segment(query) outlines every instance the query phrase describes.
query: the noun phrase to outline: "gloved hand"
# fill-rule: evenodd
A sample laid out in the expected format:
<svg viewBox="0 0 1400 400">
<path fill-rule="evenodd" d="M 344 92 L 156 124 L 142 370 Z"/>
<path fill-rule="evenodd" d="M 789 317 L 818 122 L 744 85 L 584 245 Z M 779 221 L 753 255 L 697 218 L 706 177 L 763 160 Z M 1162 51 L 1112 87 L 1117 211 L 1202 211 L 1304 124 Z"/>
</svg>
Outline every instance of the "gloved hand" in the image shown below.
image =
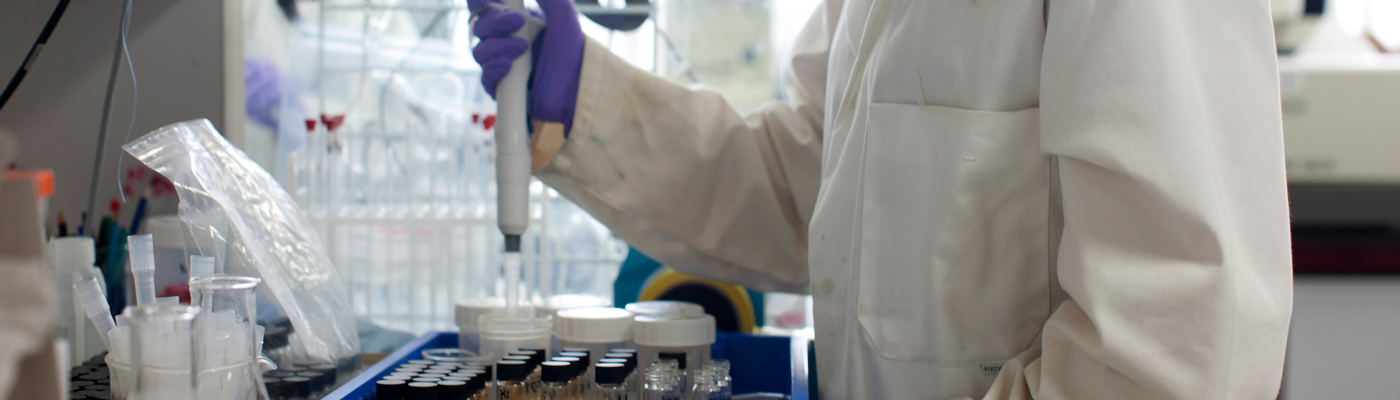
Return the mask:
<svg viewBox="0 0 1400 400">
<path fill-rule="evenodd" d="M 281 103 L 284 85 L 282 75 L 272 63 L 259 59 L 247 59 L 245 63 L 245 104 L 248 115 L 252 120 L 276 131 L 278 124 L 277 118 Z"/>
<path fill-rule="evenodd" d="M 564 124 L 566 134 L 570 132 L 578 93 L 579 77 L 585 41 L 572 0 L 538 0 L 544 14 L 535 16 L 546 20 L 546 26 L 537 36 L 533 45 L 534 63 L 529 92 L 529 111 L 531 119 Z M 468 0 L 469 6 L 474 11 L 481 10 L 472 32 L 482 40 L 473 50 L 473 56 L 482 67 L 482 82 L 487 92 L 494 98 L 497 85 L 510 70 L 511 61 L 532 46 L 524 40 L 510 36 L 524 25 L 526 16 L 502 7 L 502 0 Z"/>
</svg>

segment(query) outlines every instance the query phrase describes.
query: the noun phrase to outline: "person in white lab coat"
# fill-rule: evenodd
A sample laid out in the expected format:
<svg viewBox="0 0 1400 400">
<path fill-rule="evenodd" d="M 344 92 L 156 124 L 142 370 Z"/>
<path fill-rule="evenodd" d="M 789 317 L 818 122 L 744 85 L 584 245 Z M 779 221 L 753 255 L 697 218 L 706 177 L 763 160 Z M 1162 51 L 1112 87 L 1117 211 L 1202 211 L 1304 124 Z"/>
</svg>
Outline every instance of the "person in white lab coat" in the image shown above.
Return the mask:
<svg viewBox="0 0 1400 400">
<path fill-rule="evenodd" d="M 829 399 L 1274 399 L 1278 394 L 1291 312 L 1291 259 L 1276 62 L 1267 0 L 1179 1 L 1069 0 L 825 0 L 798 37 L 786 75 L 786 100 L 742 114 L 711 90 L 686 87 L 634 68 L 597 43 L 580 38 L 567 0 L 540 0 L 551 26 L 536 40 L 537 56 L 531 115 L 564 126 L 545 124 L 535 131 L 537 177 L 582 206 L 635 247 L 679 271 L 765 289 L 813 294 L 820 395 Z M 488 82 L 526 45 L 500 46 L 518 23 L 483 13 L 478 55 Z"/>
</svg>

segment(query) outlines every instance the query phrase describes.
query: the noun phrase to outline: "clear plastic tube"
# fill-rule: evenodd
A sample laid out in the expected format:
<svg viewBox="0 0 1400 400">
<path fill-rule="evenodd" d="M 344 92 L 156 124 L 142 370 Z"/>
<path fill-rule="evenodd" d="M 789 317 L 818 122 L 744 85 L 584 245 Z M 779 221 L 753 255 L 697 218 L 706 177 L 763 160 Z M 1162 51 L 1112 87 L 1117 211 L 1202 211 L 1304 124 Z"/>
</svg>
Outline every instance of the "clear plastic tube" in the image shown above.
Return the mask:
<svg viewBox="0 0 1400 400">
<path fill-rule="evenodd" d="M 190 266 L 189 279 L 193 280 L 199 277 L 211 275 L 215 273 L 214 269 L 215 265 L 215 258 L 211 256 L 190 255 Z"/>
<path fill-rule="evenodd" d="M 193 335 L 198 308 L 189 306 L 160 304 L 130 306 L 127 311 L 131 319 L 131 358 L 135 392 L 132 397 L 142 400 L 184 400 L 198 398 L 195 391 L 196 370 L 196 341 Z"/>
<path fill-rule="evenodd" d="M 154 304 L 156 299 L 155 284 L 155 269 L 153 239 L 152 234 L 142 234 L 128 236 L 128 248 L 130 259 L 130 269 L 134 280 L 136 296 L 136 305 Z"/>
<path fill-rule="evenodd" d="M 116 327 L 103 291 L 94 277 L 87 277 L 73 285 L 73 289 L 77 296 L 88 317 L 92 322 L 105 347 L 111 352 L 112 347 L 109 335 L 111 330 Z"/>
<path fill-rule="evenodd" d="M 505 252 L 502 256 L 503 267 L 505 280 L 505 295 L 506 299 L 505 310 L 505 315 L 509 318 L 518 318 L 521 314 L 520 308 L 521 298 L 520 290 L 522 262 L 520 252 Z"/>
</svg>

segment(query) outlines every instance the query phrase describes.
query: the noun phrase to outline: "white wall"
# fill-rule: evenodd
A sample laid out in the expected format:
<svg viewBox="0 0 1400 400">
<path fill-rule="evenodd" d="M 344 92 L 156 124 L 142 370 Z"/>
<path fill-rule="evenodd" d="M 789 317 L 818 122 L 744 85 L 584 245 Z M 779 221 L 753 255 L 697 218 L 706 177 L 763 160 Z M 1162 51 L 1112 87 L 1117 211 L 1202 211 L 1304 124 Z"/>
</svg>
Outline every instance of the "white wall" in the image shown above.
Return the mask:
<svg viewBox="0 0 1400 400">
<path fill-rule="evenodd" d="M 71 225 L 86 206 L 105 91 L 121 15 L 122 0 L 73 0 L 25 81 L 0 113 L 0 125 L 18 135 L 21 151 L 16 163 L 22 168 L 50 168 L 56 172 L 55 194 L 50 203 L 49 227 L 58 211 L 67 214 Z M 198 118 L 209 118 L 222 132 L 227 124 L 225 97 L 224 14 L 225 0 L 134 0 L 128 35 L 140 93 L 138 112 L 132 132 L 132 139 L 169 123 Z M 7 82 L 24 58 L 58 0 L 25 0 L 21 1 L 0 1 L 0 82 Z M 126 157 L 123 167 L 137 163 L 119 149 L 131 115 L 132 91 L 130 72 L 122 63 L 105 147 L 104 172 L 100 180 L 97 211 L 105 214 L 107 201 L 117 196 L 116 167 L 118 156 Z M 168 201 L 152 213 L 172 213 L 175 201 Z M 242 85 L 241 59 L 233 74 Z M 133 200 L 122 213 L 126 219 L 132 214 Z"/>
<path fill-rule="evenodd" d="M 1290 400 L 1358 399 L 1400 399 L 1400 277 L 1302 277 L 1295 278 L 1295 304 L 1282 398 Z"/>
</svg>

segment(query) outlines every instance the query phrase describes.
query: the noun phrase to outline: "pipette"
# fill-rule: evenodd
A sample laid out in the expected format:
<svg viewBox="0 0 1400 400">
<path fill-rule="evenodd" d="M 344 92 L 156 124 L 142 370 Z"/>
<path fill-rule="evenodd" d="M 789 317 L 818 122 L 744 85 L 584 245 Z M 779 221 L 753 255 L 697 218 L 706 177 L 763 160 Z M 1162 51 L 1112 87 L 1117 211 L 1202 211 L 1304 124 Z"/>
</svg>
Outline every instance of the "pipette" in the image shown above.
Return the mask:
<svg viewBox="0 0 1400 400">
<path fill-rule="evenodd" d="M 155 304 L 156 299 L 154 278 L 155 268 L 154 259 L 153 238 L 151 234 L 129 235 L 127 243 L 130 260 L 130 267 L 135 287 L 137 305 Z"/>
<path fill-rule="evenodd" d="M 110 331 L 116 327 L 103 291 L 94 277 L 87 277 L 74 284 L 73 288 L 86 314 L 91 321 L 105 347 L 110 351 L 112 347 L 109 338 Z"/>
<path fill-rule="evenodd" d="M 531 169 L 531 153 L 528 145 L 527 112 L 527 81 L 530 75 L 533 62 L 531 52 L 527 51 L 512 61 L 511 71 L 498 83 L 496 95 L 498 109 L 495 129 L 496 157 L 498 224 L 505 237 L 503 261 L 506 280 L 506 312 L 508 316 L 517 316 L 520 304 L 519 281 L 521 262 L 521 236 L 528 226 L 529 184 Z M 529 16 L 525 9 L 523 0 L 506 0 L 505 7 L 524 15 L 527 22 L 514 36 L 524 39 L 529 43 L 543 26 L 543 22 Z"/>
</svg>

